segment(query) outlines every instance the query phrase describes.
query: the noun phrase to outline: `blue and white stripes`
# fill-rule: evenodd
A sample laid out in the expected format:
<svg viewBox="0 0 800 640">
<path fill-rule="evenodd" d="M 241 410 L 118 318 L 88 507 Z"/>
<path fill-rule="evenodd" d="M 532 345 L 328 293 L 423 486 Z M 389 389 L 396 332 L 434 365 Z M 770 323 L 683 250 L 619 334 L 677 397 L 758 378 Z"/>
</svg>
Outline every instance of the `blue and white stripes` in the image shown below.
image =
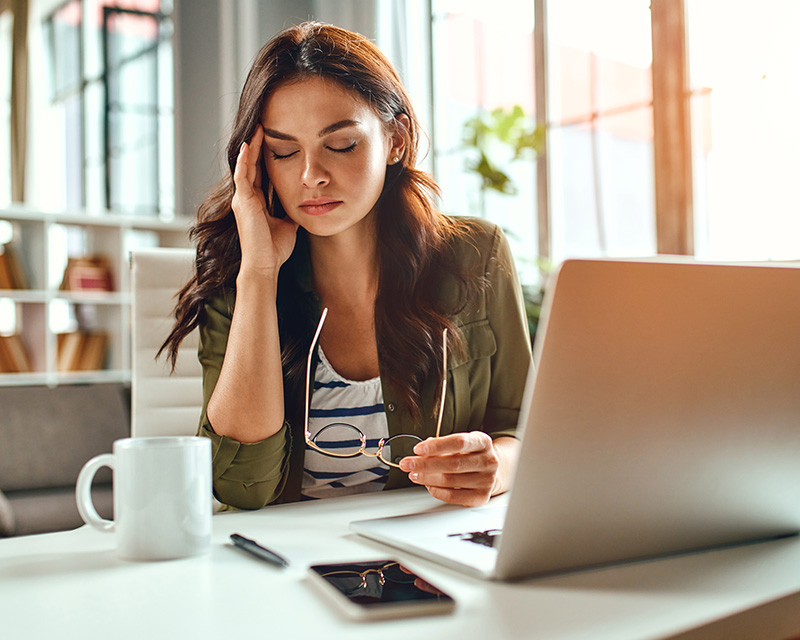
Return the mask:
<svg viewBox="0 0 800 640">
<path fill-rule="evenodd" d="M 349 381 L 335 372 L 320 348 L 319 353 L 320 360 L 316 371 L 309 417 L 309 430 L 312 437 L 327 426 L 336 423 L 350 424 L 361 430 L 367 438 L 367 450 L 376 451 L 379 440 L 388 438 L 388 427 L 383 402 L 380 378 L 375 378 L 365 381 Z M 312 499 L 345 495 L 378 490 L 382 489 L 388 477 L 389 468 L 374 457 L 361 455 L 345 458 L 327 456 L 306 446 L 302 492 L 303 499 Z M 316 440 L 319 445 L 331 450 L 345 452 L 356 450 L 360 445 L 360 441 L 353 437 L 353 430 L 329 428 Z M 384 450 L 384 455 L 389 456 L 390 452 Z"/>
</svg>

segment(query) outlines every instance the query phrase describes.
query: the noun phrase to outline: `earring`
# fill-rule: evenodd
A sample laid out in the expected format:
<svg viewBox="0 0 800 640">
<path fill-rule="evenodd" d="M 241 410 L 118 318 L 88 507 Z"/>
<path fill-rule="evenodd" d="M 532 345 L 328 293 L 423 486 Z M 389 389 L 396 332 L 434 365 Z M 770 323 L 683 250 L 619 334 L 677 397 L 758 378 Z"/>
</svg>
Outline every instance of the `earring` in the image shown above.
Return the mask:
<svg viewBox="0 0 800 640">
<path fill-rule="evenodd" d="M 399 162 L 400 160 L 401 159 L 397 156 L 396 155 L 393 159 L 393 163 L 395 164 Z"/>
</svg>

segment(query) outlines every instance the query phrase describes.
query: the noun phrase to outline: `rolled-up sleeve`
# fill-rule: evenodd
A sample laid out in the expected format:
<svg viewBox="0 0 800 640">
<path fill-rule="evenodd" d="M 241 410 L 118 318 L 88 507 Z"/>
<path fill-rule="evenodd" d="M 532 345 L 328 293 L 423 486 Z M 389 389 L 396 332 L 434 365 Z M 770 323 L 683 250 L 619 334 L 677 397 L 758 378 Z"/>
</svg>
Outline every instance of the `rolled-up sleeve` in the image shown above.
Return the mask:
<svg viewBox="0 0 800 640">
<path fill-rule="evenodd" d="M 233 310 L 233 293 L 226 292 L 206 302 L 204 315 L 199 327 L 199 339 L 198 356 L 203 372 L 203 406 L 197 435 L 208 437 L 212 443 L 212 474 L 214 495 L 222 504 L 243 509 L 258 509 L 276 500 L 282 491 L 286 481 L 291 445 L 290 429 L 287 422 L 277 433 L 262 441 L 254 443 L 243 443 L 215 432 L 207 416 L 207 406 L 219 378 L 226 349 Z"/>
<path fill-rule="evenodd" d="M 291 442 L 286 422 L 279 432 L 264 440 L 256 443 L 242 443 L 226 436 L 220 436 L 207 427 L 201 427 L 198 434 L 212 439 L 212 468 L 214 495 L 223 504 L 242 509 L 258 509 L 276 500 L 282 490 L 286 480 Z"/>
</svg>

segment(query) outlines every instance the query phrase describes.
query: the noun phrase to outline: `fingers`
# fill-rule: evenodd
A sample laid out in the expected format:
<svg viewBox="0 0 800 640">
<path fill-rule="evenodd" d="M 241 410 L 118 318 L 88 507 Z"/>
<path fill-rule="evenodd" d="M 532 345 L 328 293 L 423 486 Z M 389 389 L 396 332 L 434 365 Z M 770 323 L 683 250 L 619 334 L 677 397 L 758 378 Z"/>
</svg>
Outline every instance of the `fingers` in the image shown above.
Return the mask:
<svg viewBox="0 0 800 640">
<path fill-rule="evenodd" d="M 423 479 L 435 479 L 440 480 L 442 476 L 449 476 L 476 473 L 496 473 L 499 463 L 491 437 L 481 431 L 453 434 L 439 438 L 430 438 L 416 445 L 413 451 L 418 455 L 405 457 L 400 463 L 400 468 L 416 477 Z"/>
<path fill-rule="evenodd" d="M 244 199 L 252 197 L 261 186 L 261 174 L 258 160 L 260 156 L 263 139 L 263 129 L 257 124 L 256 130 L 249 142 L 242 142 L 233 175 L 237 195 Z"/>
<path fill-rule="evenodd" d="M 252 197 L 254 192 L 252 181 L 248 179 L 248 170 L 247 165 L 251 150 L 246 142 L 242 142 L 234 171 L 233 178 L 235 188 L 234 199 L 234 204 L 240 200 L 246 200 Z"/>
<path fill-rule="evenodd" d="M 489 499 L 495 486 L 500 463 L 491 438 L 488 434 L 481 432 L 450 434 L 440 438 L 431 438 L 415 446 L 414 451 L 417 455 L 404 458 L 400 463 L 401 469 L 409 473 L 409 479 L 416 484 L 424 485 L 433 496 L 445 502 L 469 506 L 485 504 Z"/>
<path fill-rule="evenodd" d="M 420 456 L 436 456 L 461 453 L 468 453 L 484 451 L 492 448 L 492 439 L 488 434 L 478 431 L 451 434 L 437 438 L 429 438 L 414 447 L 414 453 Z"/>
<path fill-rule="evenodd" d="M 401 463 L 401 468 L 410 467 L 409 476 L 412 482 L 429 486 L 468 488 L 480 489 L 493 486 L 499 463 L 496 456 L 487 454 L 478 456 L 450 456 L 443 458 L 405 458 Z"/>
<path fill-rule="evenodd" d="M 261 174 L 261 167 L 259 161 L 261 154 L 261 150 L 264 138 L 263 128 L 258 124 L 255 132 L 250 142 L 250 155 L 248 165 L 248 178 L 252 177 L 252 183 L 255 189 L 260 191 L 262 179 Z"/>
</svg>

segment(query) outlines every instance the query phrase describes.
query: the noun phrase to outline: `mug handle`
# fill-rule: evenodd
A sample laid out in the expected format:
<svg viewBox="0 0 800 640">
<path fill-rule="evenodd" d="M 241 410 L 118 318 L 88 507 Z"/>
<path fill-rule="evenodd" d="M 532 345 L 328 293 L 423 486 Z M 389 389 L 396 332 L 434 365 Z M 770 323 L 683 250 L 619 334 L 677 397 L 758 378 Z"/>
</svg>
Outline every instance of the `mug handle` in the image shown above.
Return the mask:
<svg viewBox="0 0 800 640">
<path fill-rule="evenodd" d="M 104 466 L 114 469 L 114 454 L 106 453 L 94 457 L 84 465 L 79 474 L 76 485 L 76 499 L 78 510 L 84 522 L 102 531 L 113 531 L 115 522 L 100 517 L 92 501 L 91 492 L 92 480 L 99 469 Z"/>
</svg>

